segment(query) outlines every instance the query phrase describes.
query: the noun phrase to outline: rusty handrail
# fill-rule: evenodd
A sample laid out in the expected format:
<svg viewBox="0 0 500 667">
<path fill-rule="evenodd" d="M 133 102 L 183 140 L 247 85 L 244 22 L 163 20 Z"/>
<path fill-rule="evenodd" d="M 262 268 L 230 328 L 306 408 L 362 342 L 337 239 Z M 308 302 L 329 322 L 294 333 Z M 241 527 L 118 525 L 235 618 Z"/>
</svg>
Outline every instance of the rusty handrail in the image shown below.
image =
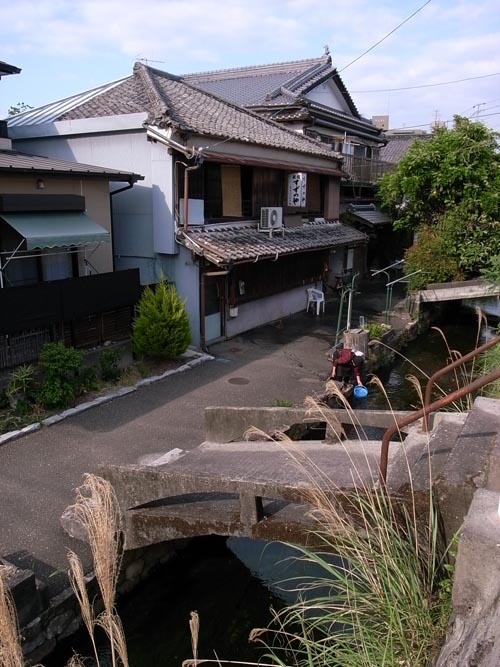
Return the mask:
<svg viewBox="0 0 500 667">
<path fill-rule="evenodd" d="M 427 415 L 480 388 L 500 378 L 500 368 L 490 373 L 477 379 L 471 383 L 454 391 L 450 394 L 437 400 L 429 405 L 425 406 L 418 411 L 396 422 L 386 430 L 382 441 L 380 462 L 379 479 L 381 486 L 386 487 L 388 456 L 390 438 L 403 427 L 415 422 L 422 417 Z"/>
<path fill-rule="evenodd" d="M 432 392 L 435 382 L 441 377 L 458 367 L 466 363 L 477 356 L 500 342 L 500 336 L 496 336 L 474 350 L 435 372 L 429 379 L 426 387 L 423 406 L 425 407 L 430 405 Z M 423 420 L 423 425 L 422 429 L 426 434 L 428 431 L 428 427 L 427 414 L 425 414 Z"/>
</svg>

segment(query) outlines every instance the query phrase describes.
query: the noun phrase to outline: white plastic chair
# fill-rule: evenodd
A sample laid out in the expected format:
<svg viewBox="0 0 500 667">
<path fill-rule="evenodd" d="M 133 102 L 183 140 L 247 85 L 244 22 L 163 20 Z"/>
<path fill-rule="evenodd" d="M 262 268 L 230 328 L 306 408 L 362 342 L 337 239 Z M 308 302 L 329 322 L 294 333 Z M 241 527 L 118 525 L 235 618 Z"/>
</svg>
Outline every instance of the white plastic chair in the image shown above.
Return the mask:
<svg viewBox="0 0 500 667">
<path fill-rule="evenodd" d="M 311 304 L 314 306 L 315 303 L 316 307 L 316 314 L 319 315 L 321 306 L 324 314 L 325 310 L 325 298 L 324 293 L 320 290 L 313 288 L 307 288 L 307 292 L 308 296 L 306 312 L 308 312 Z"/>
</svg>

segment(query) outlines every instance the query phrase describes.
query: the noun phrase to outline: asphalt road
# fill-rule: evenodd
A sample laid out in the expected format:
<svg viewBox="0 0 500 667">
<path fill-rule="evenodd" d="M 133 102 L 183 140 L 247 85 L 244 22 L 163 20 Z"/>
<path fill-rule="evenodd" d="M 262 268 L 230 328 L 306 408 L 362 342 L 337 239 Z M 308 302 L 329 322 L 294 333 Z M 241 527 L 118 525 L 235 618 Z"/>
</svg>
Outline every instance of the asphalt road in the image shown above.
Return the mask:
<svg viewBox="0 0 500 667">
<path fill-rule="evenodd" d="M 305 396 L 321 392 L 324 380 L 330 368 L 326 355 L 333 342 L 336 322 L 333 311 L 325 316 L 300 314 L 211 347 L 209 351 L 216 358 L 183 373 L 177 374 L 11 442 L 0 447 L 0 554 L 13 562 L 35 570 L 39 576 L 67 568 L 66 549 L 70 547 L 85 555 L 85 548 L 65 534 L 58 522 L 62 513 L 73 500 L 73 489 L 80 484 L 84 472 L 95 472 L 100 463 L 135 463 L 143 456 L 163 453 L 173 448 L 190 449 L 204 441 L 204 407 L 217 405 L 238 406 L 271 406 L 278 400 L 289 400 L 301 406 Z"/>
</svg>

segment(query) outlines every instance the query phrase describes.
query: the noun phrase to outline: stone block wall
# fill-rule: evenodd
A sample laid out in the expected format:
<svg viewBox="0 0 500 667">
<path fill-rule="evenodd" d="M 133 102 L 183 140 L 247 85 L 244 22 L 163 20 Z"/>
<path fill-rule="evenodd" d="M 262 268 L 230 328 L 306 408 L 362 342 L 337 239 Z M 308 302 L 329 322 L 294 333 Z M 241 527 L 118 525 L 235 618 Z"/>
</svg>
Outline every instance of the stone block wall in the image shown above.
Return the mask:
<svg viewBox="0 0 500 667">
<path fill-rule="evenodd" d="M 9 568 L 7 580 L 16 608 L 19 622 L 23 653 L 26 659 L 35 664 L 54 651 L 58 643 L 74 634 L 83 625 L 79 605 L 69 583 L 60 593 L 49 597 L 44 583 L 36 579 L 33 572 L 17 568 L 4 559 L 0 559 L 0 563 Z M 124 554 L 118 588 L 118 596 L 129 593 L 141 582 L 151 576 L 155 569 L 166 563 L 185 547 L 187 540 L 158 544 L 146 548 L 129 551 Z M 101 610 L 98 586 L 93 573 L 89 573 L 85 578 L 90 601 L 96 599 L 94 610 L 97 614 Z"/>
</svg>

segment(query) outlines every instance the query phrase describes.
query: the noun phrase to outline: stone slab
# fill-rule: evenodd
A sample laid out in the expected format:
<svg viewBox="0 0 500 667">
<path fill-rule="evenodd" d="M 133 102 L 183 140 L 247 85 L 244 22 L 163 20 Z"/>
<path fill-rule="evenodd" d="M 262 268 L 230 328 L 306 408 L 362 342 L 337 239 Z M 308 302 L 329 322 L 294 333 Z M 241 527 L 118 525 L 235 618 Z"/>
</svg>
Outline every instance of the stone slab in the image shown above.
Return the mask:
<svg viewBox="0 0 500 667">
<path fill-rule="evenodd" d="M 500 517 L 498 512 L 500 497 L 498 493 L 479 488 L 475 493 L 461 532 L 457 553 L 452 598 L 453 607 L 452 620 L 446 641 L 435 667 L 448 667 L 452 665 L 483 667 L 497 667 L 500 663 L 500 577 Z"/>
<path fill-rule="evenodd" d="M 436 480 L 437 495 L 442 512 L 447 537 L 451 538 L 459 529 L 469 509 L 474 494 L 478 488 L 487 487 L 491 461 L 496 461 L 500 428 L 500 417 L 497 400 L 478 396 L 448 458 Z M 493 476 L 490 483 L 493 484 Z"/>
<path fill-rule="evenodd" d="M 136 465 L 126 466 L 100 466 L 100 474 L 111 482 L 115 489 L 121 508 L 125 510 L 172 495 L 213 492 L 238 493 L 262 497 L 282 499 L 294 502 L 303 500 L 305 495 L 317 488 L 327 492 L 336 492 L 364 485 L 371 487 L 377 481 L 380 456 L 380 442 L 347 441 L 341 444 L 333 445 L 315 441 L 297 443 L 245 442 L 223 444 L 206 442 L 179 459 L 163 466 L 149 467 Z"/>
<path fill-rule="evenodd" d="M 259 429 L 265 433 L 270 433 L 306 421 L 320 421 L 317 414 L 312 415 L 309 411 L 304 408 L 240 407 L 210 406 L 205 408 L 204 418 L 205 428 L 205 436 L 207 441 L 221 443 L 244 439 L 244 433 L 251 427 Z M 342 423 L 361 423 L 366 426 L 387 428 L 393 424 L 394 420 L 406 417 L 411 412 L 403 411 L 394 412 L 387 410 L 369 410 L 355 411 L 351 418 L 345 409 L 329 409 L 329 413 L 335 417 Z"/>
</svg>

